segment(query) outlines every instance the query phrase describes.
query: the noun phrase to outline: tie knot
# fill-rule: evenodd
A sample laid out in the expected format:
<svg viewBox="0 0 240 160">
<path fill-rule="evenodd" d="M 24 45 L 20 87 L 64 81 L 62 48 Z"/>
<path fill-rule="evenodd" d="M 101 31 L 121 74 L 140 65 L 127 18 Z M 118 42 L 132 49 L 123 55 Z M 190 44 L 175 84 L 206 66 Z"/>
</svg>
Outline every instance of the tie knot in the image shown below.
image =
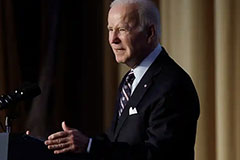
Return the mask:
<svg viewBox="0 0 240 160">
<path fill-rule="evenodd" d="M 131 70 L 128 74 L 126 78 L 126 81 L 131 84 L 132 84 L 135 78 L 134 74 L 135 73 Z"/>
</svg>

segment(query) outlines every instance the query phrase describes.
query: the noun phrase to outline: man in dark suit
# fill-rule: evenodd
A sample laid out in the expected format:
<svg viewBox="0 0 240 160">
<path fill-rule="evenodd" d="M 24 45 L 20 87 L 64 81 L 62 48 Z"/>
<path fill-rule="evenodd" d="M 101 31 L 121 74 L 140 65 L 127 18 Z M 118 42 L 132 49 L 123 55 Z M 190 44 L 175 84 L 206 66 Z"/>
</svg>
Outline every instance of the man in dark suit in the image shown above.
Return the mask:
<svg viewBox="0 0 240 160">
<path fill-rule="evenodd" d="M 197 93 L 189 75 L 170 58 L 163 47 L 158 43 L 160 35 L 160 18 L 158 10 L 154 4 L 148 0 L 115 0 L 111 5 L 108 16 L 109 42 L 114 52 L 115 58 L 118 63 L 123 63 L 130 67 L 130 71 L 126 74 L 121 83 L 119 89 L 115 114 L 113 120 L 112 126 L 106 134 L 90 138 L 75 129 L 70 128 L 63 122 L 63 131 L 50 135 L 45 144 L 57 154 L 66 152 L 83 153 L 88 153 L 95 159 L 106 159 L 137 160 L 141 159 L 148 160 L 174 160 L 178 159 L 183 160 L 193 160 L 197 121 L 199 116 L 199 103 Z"/>
</svg>

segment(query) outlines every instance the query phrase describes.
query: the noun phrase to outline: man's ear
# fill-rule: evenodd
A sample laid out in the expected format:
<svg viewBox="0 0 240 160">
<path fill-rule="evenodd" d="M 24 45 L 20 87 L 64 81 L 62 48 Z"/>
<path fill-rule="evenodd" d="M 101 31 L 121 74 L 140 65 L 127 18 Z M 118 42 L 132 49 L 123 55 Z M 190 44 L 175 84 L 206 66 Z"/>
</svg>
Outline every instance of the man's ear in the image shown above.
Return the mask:
<svg viewBox="0 0 240 160">
<path fill-rule="evenodd" d="M 147 28 L 147 43 L 152 43 L 150 42 L 154 41 L 154 39 L 156 36 L 156 30 L 154 25 L 153 24 L 151 25 Z"/>
</svg>

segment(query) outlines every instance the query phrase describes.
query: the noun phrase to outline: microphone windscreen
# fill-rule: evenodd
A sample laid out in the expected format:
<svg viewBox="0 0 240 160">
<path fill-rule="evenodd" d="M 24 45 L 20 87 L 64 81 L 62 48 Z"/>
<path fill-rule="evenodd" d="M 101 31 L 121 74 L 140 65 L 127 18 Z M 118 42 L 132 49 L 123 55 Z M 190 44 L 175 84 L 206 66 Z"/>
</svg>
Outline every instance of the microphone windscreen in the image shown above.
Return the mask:
<svg viewBox="0 0 240 160">
<path fill-rule="evenodd" d="M 24 84 L 20 89 L 14 91 L 14 95 L 15 94 L 18 96 L 19 100 L 24 100 L 31 99 L 41 94 L 41 91 L 39 86 L 35 83 L 28 83 Z"/>
<path fill-rule="evenodd" d="M 0 98 L 0 109 L 4 109 L 8 107 L 11 104 L 19 102 L 19 101 L 31 99 L 41 94 L 41 90 L 39 86 L 35 83 L 25 83 L 21 88 L 17 89 L 13 92 L 7 95 L 1 95 Z"/>
</svg>

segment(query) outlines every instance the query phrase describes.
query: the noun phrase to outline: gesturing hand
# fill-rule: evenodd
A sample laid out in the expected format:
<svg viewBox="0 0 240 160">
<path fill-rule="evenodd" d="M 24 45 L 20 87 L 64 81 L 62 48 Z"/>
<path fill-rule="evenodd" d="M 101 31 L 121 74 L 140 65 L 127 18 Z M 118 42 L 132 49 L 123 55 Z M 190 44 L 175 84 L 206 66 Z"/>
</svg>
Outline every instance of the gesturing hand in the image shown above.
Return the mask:
<svg viewBox="0 0 240 160">
<path fill-rule="evenodd" d="M 73 128 L 68 127 L 65 123 L 66 122 L 62 122 L 62 125 L 63 131 L 58 132 L 53 134 L 48 137 L 48 140 L 45 141 L 45 145 L 47 145 L 49 150 L 54 150 L 55 155 L 56 154 L 63 153 L 67 152 L 80 153 L 86 152 L 88 144 L 89 138 L 83 134 L 78 130 Z"/>
</svg>

